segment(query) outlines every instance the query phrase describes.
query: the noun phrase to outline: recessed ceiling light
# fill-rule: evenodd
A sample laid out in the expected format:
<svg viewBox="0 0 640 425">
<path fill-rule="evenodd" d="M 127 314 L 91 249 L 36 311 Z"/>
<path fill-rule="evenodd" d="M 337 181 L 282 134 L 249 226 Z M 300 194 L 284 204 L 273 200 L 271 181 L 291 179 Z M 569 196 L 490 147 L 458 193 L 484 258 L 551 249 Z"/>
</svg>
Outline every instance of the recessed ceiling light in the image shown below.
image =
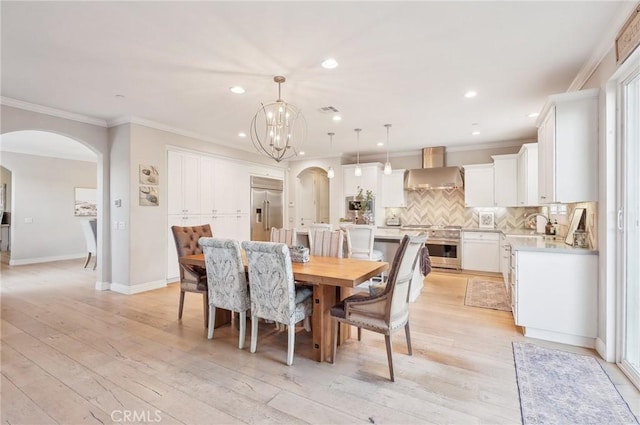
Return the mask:
<svg viewBox="0 0 640 425">
<path fill-rule="evenodd" d="M 239 137 L 243 138 L 247 136 L 246 133 L 242 132 L 239 132 L 238 134 L 238 138 Z"/>
<path fill-rule="evenodd" d="M 537 112 L 532 112 L 534 113 L 529 113 L 527 116 L 527 117 L 532 118 L 538 117 L 539 115 L 539 113 Z"/>
<path fill-rule="evenodd" d="M 480 135 L 480 131 L 473 131 L 471 134 L 474 136 Z"/>
<path fill-rule="evenodd" d="M 333 58 L 329 58 L 322 62 L 321 66 L 326 69 L 333 69 L 337 67 L 338 66 L 338 62 Z"/>
<path fill-rule="evenodd" d="M 245 93 L 245 89 L 243 87 L 239 86 L 232 86 L 234 87 L 230 87 L 230 91 L 235 94 L 241 94 Z"/>
<path fill-rule="evenodd" d="M 467 98 L 472 98 L 477 96 L 477 92 L 475 91 L 469 91 L 464 94 L 464 96 Z"/>
<path fill-rule="evenodd" d="M 377 146 L 384 146 L 384 142 L 379 142 L 378 141 Z"/>
<path fill-rule="evenodd" d="M 343 118 L 339 115 L 334 115 L 332 118 L 333 121 L 341 121 L 342 119 Z"/>
<path fill-rule="evenodd" d="M 305 154 L 305 152 L 304 151 L 300 151 L 299 154 L 299 155 L 304 156 Z"/>
</svg>

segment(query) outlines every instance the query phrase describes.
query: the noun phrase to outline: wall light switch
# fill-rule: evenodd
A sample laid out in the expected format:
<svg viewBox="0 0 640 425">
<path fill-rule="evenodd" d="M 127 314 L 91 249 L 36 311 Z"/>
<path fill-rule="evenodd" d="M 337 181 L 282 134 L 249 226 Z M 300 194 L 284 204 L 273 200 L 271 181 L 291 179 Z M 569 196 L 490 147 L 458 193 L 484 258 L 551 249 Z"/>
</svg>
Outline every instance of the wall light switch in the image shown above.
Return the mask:
<svg viewBox="0 0 640 425">
<path fill-rule="evenodd" d="M 119 222 L 118 223 L 118 228 L 121 230 L 126 230 L 126 222 L 122 221 L 121 221 Z"/>
<path fill-rule="evenodd" d="M 117 221 L 113 221 L 112 225 L 112 229 L 114 230 L 118 230 L 118 223 Z"/>
<path fill-rule="evenodd" d="M 25 217 L 24 219 L 24 223 L 27 224 L 32 224 L 33 222 L 33 218 L 31 217 Z"/>
<path fill-rule="evenodd" d="M 121 203 L 122 203 L 121 199 L 116 199 L 114 202 L 114 206 L 117 207 L 121 207 Z"/>
</svg>

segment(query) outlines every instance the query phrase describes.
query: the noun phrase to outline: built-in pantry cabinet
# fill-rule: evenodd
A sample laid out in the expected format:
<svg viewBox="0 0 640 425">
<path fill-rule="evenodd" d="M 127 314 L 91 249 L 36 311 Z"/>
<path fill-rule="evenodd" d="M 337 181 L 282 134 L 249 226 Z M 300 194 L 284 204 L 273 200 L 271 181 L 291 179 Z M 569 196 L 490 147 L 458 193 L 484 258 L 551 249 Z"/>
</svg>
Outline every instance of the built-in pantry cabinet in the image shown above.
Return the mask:
<svg viewBox="0 0 640 425">
<path fill-rule="evenodd" d="M 250 179 L 252 175 L 264 176 L 284 180 L 284 170 L 261 165 L 179 150 L 167 150 L 167 171 L 168 181 L 167 202 L 168 206 L 167 261 L 167 281 L 175 280 L 179 275 L 176 249 L 171 229 L 172 225 L 187 226 L 210 224 L 214 236 L 242 240 L 250 240 Z"/>
<path fill-rule="evenodd" d="M 597 149 L 598 127 L 598 98 L 599 88 L 575 92 L 565 93 L 551 96 L 541 115 L 538 127 L 539 163 L 538 165 L 539 199 L 540 204 L 597 201 Z"/>
</svg>

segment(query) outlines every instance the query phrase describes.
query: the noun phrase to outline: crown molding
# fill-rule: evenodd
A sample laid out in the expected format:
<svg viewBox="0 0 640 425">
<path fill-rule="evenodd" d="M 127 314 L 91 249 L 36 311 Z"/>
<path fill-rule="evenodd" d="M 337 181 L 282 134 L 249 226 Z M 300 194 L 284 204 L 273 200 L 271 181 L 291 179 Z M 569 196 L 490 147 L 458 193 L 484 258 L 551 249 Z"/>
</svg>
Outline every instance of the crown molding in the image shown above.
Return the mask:
<svg viewBox="0 0 640 425">
<path fill-rule="evenodd" d="M 514 147 L 518 147 L 526 143 L 536 143 L 538 139 L 522 139 L 518 140 L 515 140 L 483 143 L 479 144 L 447 146 L 445 149 L 445 152 L 452 152 L 471 151 L 489 149 L 501 148 Z"/>
<path fill-rule="evenodd" d="M 44 106 L 6 97 L 0 97 L 0 104 L 11 107 L 61 118 L 66 119 L 102 127 L 107 127 L 107 122 L 104 120 L 84 115 L 74 113 L 54 108 Z"/>
<path fill-rule="evenodd" d="M 590 57 L 582 67 L 568 88 L 566 92 L 579 91 L 593 74 L 604 58 L 611 50 L 615 48 L 615 40 L 620 30 L 629 18 L 629 17 L 639 4 L 630 0 L 629 2 L 624 2 L 618 15 L 612 20 L 612 24 L 604 35 L 600 38 L 600 42 L 593 51 Z"/>
<path fill-rule="evenodd" d="M 227 144 L 220 140 L 216 139 L 193 132 L 186 130 L 170 126 L 154 121 L 134 116 L 121 116 L 107 122 L 107 127 L 112 127 L 124 124 L 135 124 L 178 135 L 225 146 L 232 147 L 238 149 L 236 145 Z"/>
</svg>

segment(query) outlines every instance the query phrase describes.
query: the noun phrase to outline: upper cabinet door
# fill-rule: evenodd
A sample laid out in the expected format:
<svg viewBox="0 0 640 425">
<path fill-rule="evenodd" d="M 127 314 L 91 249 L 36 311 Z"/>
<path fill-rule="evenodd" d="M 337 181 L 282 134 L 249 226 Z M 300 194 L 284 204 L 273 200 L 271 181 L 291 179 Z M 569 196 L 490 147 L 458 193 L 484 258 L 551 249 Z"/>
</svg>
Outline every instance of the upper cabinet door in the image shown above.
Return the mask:
<svg viewBox="0 0 640 425">
<path fill-rule="evenodd" d="M 495 207 L 494 190 L 494 169 L 493 164 L 477 164 L 475 165 L 468 165 L 464 166 L 465 174 L 465 207 Z"/>
<path fill-rule="evenodd" d="M 517 174 L 518 163 L 516 154 L 510 154 L 508 155 L 502 155 L 492 156 L 494 163 L 494 206 L 505 207 L 510 207 L 517 206 L 517 191 L 518 185 Z"/>
<path fill-rule="evenodd" d="M 381 207 L 407 207 L 406 197 L 406 193 L 404 189 L 404 179 L 405 169 L 399 169 L 397 170 L 393 170 L 392 174 L 388 175 L 382 174 Z"/>
<path fill-rule="evenodd" d="M 529 143 L 523 144 L 518 154 L 518 206 L 535 206 L 539 205 L 538 194 L 538 143 Z"/>
<path fill-rule="evenodd" d="M 539 142 L 539 203 L 564 203 L 596 201 L 598 190 L 597 148 L 598 144 L 598 100 L 599 88 L 560 94 L 549 97 L 550 106 L 548 112 L 544 115 L 538 130 Z"/>
<path fill-rule="evenodd" d="M 359 187 L 363 190 L 363 196 L 367 190 L 371 190 L 374 196 L 378 196 L 380 193 L 381 179 L 381 164 L 377 163 L 368 163 L 366 164 L 360 164 L 362 171 L 362 176 L 355 176 L 355 165 L 353 164 L 343 166 L 343 192 L 344 196 L 352 196 L 357 195 Z"/>
</svg>

